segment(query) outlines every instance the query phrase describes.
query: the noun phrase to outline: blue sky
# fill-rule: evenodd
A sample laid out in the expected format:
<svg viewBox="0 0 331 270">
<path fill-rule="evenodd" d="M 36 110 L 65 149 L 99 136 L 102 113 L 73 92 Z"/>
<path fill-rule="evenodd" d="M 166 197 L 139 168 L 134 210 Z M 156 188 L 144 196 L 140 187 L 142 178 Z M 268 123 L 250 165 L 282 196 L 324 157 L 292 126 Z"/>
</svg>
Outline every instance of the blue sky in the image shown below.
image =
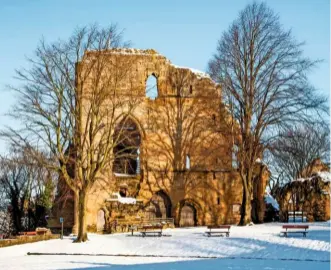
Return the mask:
<svg viewBox="0 0 331 270">
<path fill-rule="evenodd" d="M 13 83 L 14 69 L 26 66 L 25 56 L 31 56 L 39 41 L 43 35 L 47 41 L 54 41 L 59 38 L 64 39 L 69 36 L 76 26 L 81 26 L 96 22 L 103 26 L 113 23 L 118 23 L 119 27 L 125 29 L 124 38 L 132 41 L 134 48 L 153 48 L 170 59 L 175 64 L 205 70 L 208 62 L 216 48 L 216 44 L 222 33 L 237 16 L 239 11 L 253 1 L 241 0 L 220 0 L 216 1 L 178 0 L 157 1 L 141 0 L 122 1 L 114 0 L 58 0 L 54 1 L 42 0 L 0 0 L 0 89 L 4 89 L 4 85 Z M 330 7 L 329 0 L 270 0 L 265 2 L 280 16 L 280 20 L 286 29 L 292 29 L 294 35 L 298 41 L 305 41 L 305 55 L 313 59 L 323 59 L 324 61 L 310 76 L 312 82 L 321 92 L 329 97 L 330 82 L 329 78 L 330 56 Z M 3 114 L 9 110 L 15 99 L 11 93 L 1 91 L 0 103 L 0 128 L 11 123 Z M 0 141 L 0 153 L 4 148 L 4 143 Z"/>
</svg>

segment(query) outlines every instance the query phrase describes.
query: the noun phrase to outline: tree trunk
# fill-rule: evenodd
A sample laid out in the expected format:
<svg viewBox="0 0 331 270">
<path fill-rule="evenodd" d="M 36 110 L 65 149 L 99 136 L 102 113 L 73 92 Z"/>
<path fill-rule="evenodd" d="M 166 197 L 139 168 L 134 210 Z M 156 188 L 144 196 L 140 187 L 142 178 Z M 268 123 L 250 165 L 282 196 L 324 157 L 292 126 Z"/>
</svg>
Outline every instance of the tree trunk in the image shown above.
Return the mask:
<svg viewBox="0 0 331 270">
<path fill-rule="evenodd" d="M 72 234 L 77 235 L 78 235 L 79 219 L 79 197 L 78 192 L 74 192 L 74 224 L 72 230 Z"/>
<path fill-rule="evenodd" d="M 86 224 L 86 190 L 80 190 L 79 193 L 79 204 L 78 206 L 79 210 L 78 219 L 79 217 L 78 230 L 78 235 L 76 240 L 75 241 L 76 243 L 88 241 L 87 235 Z"/>
<path fill-rule="evenodd" d="M 251 221 L 251 196 L 249 186 L 247 182 L 248 182 L 247 176 L 246 175 L 244 179 L 243 177 L 243 193 L 241 209 L 241 217 L 238 225 L 241 226 L 243 226 L 249 224 Z"/>
</svg>

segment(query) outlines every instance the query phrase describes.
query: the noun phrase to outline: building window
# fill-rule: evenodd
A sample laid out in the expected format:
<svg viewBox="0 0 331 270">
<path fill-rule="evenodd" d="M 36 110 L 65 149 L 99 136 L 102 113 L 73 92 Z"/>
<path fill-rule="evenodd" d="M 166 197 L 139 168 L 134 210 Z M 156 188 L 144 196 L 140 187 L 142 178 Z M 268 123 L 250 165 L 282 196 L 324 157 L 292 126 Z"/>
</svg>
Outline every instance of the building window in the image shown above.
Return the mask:
<svg viewBox="0 0 331 270">
<path fill-rule="evenodd" d="M 193 89 L 192 85 L 190 85 L 189 90 L 189 94 L 193 94 Z"/>
<path fill-rule="evenodd" d="M 232 150 L 232 167 L 233 169 L 237 169 L 238 167 L 238 156 L 237 158 L 238 154 L 239 148 L 237 145 L 233 145 Z"/>
<path fill-rule="evenodd" d="M 216 174 L 217 173 L 213 172 L 213 179 L 216 179 Z"/>
<path fill-rule="evenodd" d="M 154 100 L 158 95 L 157 80 L 154 74 L 153 74 L 149 76 L 146 81 L 146 96 L 152 100 Z"/>
<path fill-rule="evenodd" d="M 218 195 L 217 200 L 217 205 L 220 205 L 220 197 Z"/>
<path fill-rule="evenodd" d="M 186 169 L 190 169 L 191 166 L 190 161 L 190 156 L 188 155 L 186 155 Z"/>
</svg>

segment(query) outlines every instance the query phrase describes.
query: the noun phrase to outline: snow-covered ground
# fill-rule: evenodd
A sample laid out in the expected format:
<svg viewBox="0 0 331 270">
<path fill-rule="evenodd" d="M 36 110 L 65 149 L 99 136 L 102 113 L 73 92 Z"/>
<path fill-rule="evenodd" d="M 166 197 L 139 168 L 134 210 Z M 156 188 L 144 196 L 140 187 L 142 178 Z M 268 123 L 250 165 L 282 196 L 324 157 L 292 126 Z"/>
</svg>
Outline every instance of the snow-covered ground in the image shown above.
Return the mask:
<svg viewBox="0 0 331 270">
<path fill-rule="evenodd" d="M 308 223 L 310 227 L 307 238 L 303 238 L 301 234 L 286 238 L 279 236 L 282 224 L 278 223 L 240 227 L 232 226 L 230 238 L 222 237 L 214 237 L 208 238 L 202 234 L 206 231 L 206 227 L 170 229 L 164 231 L 170 237 L 148 237 L 144 238 L 127 234 L 101 235 L 90 234 L 88 243 L 74 244 L 71 238 L 46 241 L 9 247 L 0 249 L 0 269 L 89 269 L 102 270 L 111 269 L 118 270 L 141 269 L 155 269 L 159 270 L 170 269 L 230 269 L 234 270 L 263 269 L 273 270 L 278 269 L 287 270 L 324 269 L 330 269 L 330 221 L 321 223 Z M 28 252 L 86 254 L 84 255 L 27 255 Z M 113 255 L 132 255 L 127 257 Z"/>
</svg>

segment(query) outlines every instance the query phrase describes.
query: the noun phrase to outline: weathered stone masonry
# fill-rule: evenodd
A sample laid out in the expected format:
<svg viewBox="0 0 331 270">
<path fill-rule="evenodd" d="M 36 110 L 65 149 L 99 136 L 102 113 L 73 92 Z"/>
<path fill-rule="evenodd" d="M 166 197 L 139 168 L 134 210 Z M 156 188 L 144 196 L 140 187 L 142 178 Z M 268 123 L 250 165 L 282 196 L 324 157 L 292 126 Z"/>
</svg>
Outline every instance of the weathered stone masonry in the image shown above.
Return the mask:
<svg viewBox="0 0 331 270">
<path fill-rule="evenodd" d="M 117 160 L 103 176 L 107 183 L 107 187 L 102 183 L 96 183 L 88 197 L 87 222 L 90 230 L 109 228 L 114 220 L 125 220 L 129 223 L 132 219 L 173 218 L 176 226 L 194 226 L 214 223 L 229 224 L 238 222 L 242 193 L 241 179 L 232 163 L 234 141 L 231 136 L 228 115 L 221 99 L 221 88 L 202 72 L 175 66 L 167 59 L 153 50 L 115 49 L 104 51 L 110 62 L 123 60 L 130 63 L 127 75 L 118 88 L 125 95 L 134 91 L 139 98 L 139 104 L 131 114 L 127 124 L 129 129 L 135 130 L 133 141 L 135 158 L 127 160 Z M 269 174 L 265 166 L 257 163 L 254 194 L 258 207 L 258 218 L 263 221 L 264 206 L 263 197 Z M 56 210 L 50 226 L 59 227 L 58 216 L 65 216 L 65 226 L 70 229 L 74 224 L 72 198 L 66 207 Z M 146 95 L 146 82 L 151 75 L 155 78 L 157 86 L 157 97 L 153 100 Z M 112 203 L 110 198 L 116 197 L 118 192 L 124 197 L 136 198 L 136 204 Z M 87 52 L 85 60 L 93 56 L 93 52 Z M 174 139 L 172 135 L 180 132 L 181 137 Z"/>
</svg>

